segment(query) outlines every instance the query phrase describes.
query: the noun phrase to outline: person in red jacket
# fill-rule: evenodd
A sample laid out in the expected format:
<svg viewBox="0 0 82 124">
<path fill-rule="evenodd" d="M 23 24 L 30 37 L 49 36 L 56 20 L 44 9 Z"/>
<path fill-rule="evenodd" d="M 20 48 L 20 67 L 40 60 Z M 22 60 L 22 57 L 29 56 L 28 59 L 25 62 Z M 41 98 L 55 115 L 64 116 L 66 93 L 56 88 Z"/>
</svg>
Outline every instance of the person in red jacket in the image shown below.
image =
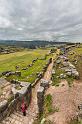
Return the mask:
<svg viewBox="0 0 82 124">
<path fill-rule="evenodd" d="M 24 117 L 25 115 L 26 117 L 26 111 L 27 107 L 25 101 L 24 103 L 24 98 L 22 102 L 21 109 Z"/>
</svg>

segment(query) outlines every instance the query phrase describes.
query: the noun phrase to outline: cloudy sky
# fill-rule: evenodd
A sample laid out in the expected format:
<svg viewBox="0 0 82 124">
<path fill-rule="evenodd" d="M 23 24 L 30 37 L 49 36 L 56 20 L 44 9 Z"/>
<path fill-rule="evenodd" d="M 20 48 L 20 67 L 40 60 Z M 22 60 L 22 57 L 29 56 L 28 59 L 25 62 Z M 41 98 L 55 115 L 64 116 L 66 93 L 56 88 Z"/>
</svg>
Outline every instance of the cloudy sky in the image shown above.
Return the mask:
<svg viewBox="0 0 82 124">
<path fill-rule="evenodd" d="M 0 39 L 10 39 L 27 40 L 40 39 L 51 40 L 66 41 L 82 41 L 82 0 L 0 0 Z"/>
</svg>

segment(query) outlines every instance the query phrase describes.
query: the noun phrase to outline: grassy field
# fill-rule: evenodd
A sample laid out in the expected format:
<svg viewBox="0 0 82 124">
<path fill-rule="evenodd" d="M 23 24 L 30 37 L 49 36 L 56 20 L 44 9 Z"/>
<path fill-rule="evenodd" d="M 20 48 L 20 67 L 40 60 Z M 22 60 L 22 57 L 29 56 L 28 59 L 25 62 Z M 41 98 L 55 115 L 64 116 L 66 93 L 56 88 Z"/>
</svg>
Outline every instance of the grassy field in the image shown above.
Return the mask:
<svg viewBox="0 0 82 124">
<path fill-rule="evenodd" d="M 14 67 L 19 66 L 19 69 L 17 70 L 21 71 L 21 75 L 20 77 L 13 75 L 14 76 L 10 76 L 7 78 L 8 80 L 15 79 L 23 81 L 25 81 L 33 83 L 37 77 L 37 71 L 38 73 L 42 71 L 43 68 L 47 63 L 49 59 L 50 58 L 54 55 L 52 54 L 51 54 L 44 59 L 45 55 L 49 53 L 50 49 L 51 48 L 47 48 L 45 49 L 41 49 L 29 50 L 25 50 L 21 52 L 11 53 L 13 54 L 8 54 L 0 55 L 0 71 L 1 73 L 5 71 L 10 71 L 8 70 L 16 71 L 16 68 Z M 38 57 L 38 60 L 34 63 L 32 67 L 30 67 L 26 70 L 22 70 L 22 68 L 26 68 L 29 64 L 32 64 L 32 60 L 37 59 Z"/>
<path fill-rule="evenodd" d="M 0 72 L 2 72 L 8 70 L 15 70 L 15 66 L 18 65 L 16 66 L 20 66 L 20 68 L 21 68 L 27 65 L 31 64 L 32 60 L 37 58 L 40 57 L 38 58 L 43 57 L 44 57 L 46 53 L 47 54 L 49 51 L 49 49 L 44 50 L 40 49 L 36 49 L 38 50 L 25 50 L 21 52 L 19 52 L 8 54 L 0 55 Z"/>
</svg>

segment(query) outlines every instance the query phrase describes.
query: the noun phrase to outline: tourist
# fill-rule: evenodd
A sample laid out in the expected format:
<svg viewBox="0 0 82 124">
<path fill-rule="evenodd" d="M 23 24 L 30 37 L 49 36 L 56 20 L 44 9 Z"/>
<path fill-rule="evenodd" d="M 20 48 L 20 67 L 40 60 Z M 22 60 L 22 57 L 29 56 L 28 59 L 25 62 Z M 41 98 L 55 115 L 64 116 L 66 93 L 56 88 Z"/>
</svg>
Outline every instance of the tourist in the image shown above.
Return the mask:
<svg viewBox="0 0 82 124">
<path fill-rule="evenodd" d="M 24 103 L 24 98 L 22 101 L 21 109 L 24 117 L 25 115 L 26 117 L 26 111 L 27 107 L 25 101 Z"/>
</svg>

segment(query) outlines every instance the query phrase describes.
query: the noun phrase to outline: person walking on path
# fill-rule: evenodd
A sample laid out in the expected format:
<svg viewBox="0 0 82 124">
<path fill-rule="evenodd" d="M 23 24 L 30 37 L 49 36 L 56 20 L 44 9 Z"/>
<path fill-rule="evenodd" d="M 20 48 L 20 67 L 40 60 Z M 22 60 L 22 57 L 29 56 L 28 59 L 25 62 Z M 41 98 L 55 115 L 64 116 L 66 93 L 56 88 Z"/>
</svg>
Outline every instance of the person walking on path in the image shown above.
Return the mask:
<svg viewBox="0 0 82 124">
<path fill-rule="evenodd" d="M 24 98 L 22 102 L 21 109 L 24 117 L 25 115 L 26 117 L 26 112 L 27 106 L 25 102 L 24 103 Z"/>
</svg>

